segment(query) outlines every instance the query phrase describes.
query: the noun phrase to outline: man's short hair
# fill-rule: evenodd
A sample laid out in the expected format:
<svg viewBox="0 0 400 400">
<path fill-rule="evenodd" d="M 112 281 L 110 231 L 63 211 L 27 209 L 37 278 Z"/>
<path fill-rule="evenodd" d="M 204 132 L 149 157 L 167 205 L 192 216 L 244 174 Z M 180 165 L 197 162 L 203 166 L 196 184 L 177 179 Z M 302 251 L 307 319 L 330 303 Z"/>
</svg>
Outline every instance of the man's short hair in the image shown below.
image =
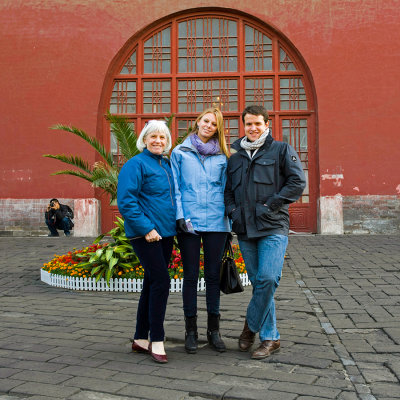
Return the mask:
<svg viewBox="0 0 400 400">
<path fill-rule="evenodd" d="M 242 114 L 242 120 L 244 124 L 245 120 L 244 119 L 246 114 L 249 114 L 257 116 L 258 115 L 262 115 L 265 123 L 267 123 L 269 119 L 268 111 L 262 106 L 256 105 L 250 105 L 245 108 Z"/>
<path fill-rule="evenodd" d="M 58 199 L 54 198 L 50 200 L 50 204 L 51 202 L 55 202 L 59 203 Z"/>
</svg>

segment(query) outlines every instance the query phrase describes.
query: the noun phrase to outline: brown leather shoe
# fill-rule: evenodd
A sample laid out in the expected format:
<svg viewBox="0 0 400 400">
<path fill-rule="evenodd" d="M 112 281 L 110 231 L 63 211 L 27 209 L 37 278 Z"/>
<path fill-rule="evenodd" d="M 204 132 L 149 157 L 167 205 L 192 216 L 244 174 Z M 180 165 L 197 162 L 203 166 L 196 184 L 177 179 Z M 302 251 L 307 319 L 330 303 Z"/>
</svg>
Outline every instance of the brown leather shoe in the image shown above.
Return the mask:
<svg viewBox="0 0 400 400">
<path fill-rule="evenodd" d="M 248 351 L 253 344 L 255 339 L 255 333 L 250 330 L 247 323 L 247 319 L 246 318 L 244 327 L 242 332 L 239 338 L 239 347 L 240 351 L 244 351 L 242 352 Z"/>
<path fill-rule="evenodd" d="M 251 357 L 253 359 L 263 359 L 269 356 L 280 349 L 280 340 L 266 340 L 262 342 L 261 342 L 260 346 L 254 351 Z"/>
</svg>

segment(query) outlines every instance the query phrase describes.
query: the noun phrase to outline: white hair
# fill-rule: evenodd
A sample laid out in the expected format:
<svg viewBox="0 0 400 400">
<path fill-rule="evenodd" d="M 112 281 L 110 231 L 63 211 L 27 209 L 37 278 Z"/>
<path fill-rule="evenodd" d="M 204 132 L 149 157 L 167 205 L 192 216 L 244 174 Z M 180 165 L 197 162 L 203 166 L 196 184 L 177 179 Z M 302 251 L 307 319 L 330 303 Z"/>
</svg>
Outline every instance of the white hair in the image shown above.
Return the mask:
<svg viewBox="0 0 400 400">
<path fill-rule="evenodd" d="M 167 139 L 167 144 L 164 150 L 164 153 L 168 153 L 172 146 L 171 134 L 167 125 L 165 121 L 157 120 L 149 120 L 145 125 L 140 134 L 136 144 L 139 151 L 142 152 L 146 146 L 144 140 L 147 135 L 155 132 L 164 133 Z"/>
</svg>

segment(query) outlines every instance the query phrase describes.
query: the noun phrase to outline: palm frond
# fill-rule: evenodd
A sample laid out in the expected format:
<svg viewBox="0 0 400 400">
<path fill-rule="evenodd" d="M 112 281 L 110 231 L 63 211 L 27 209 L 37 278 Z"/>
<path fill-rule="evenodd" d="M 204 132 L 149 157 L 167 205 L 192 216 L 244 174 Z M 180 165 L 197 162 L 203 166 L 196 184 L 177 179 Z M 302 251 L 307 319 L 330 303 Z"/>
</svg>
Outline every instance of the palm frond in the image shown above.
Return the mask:
<svg viewBox="0 0 400 400">
<path fill-rule="evenodd" d="M 95 168 L 92 173 L 92 182 L 93 186 L 100 188 L 104 191 L 110 194 L 110 204 L 117 198 L 118 174 L 118 170 L 115 168 Z"/>
<path fill-rule="evenodd" d="M 89 135 L 82 130 L 78 129 L 78 128 L 65 125 L 61 124 L 57 124 L 49 128 L 55 130 L 61 130 L 72 133 L 77 136 L 82 138 L 84 140 L 96 150 L 106 162 L 107 164 L 111 166 L 114 164 L 112 154 L 106 150 L 104 146 L 95 138 Z"/>
<path fill-rule="evenodd" d="M 170 130 L 171 130 L 173 118 L 174 118 L 175 114 L 171 114 L 171 116 L 167 117 L 164 118 L 165 121 L 169 129 Z"/>
<path fill-rule="evenodd" d="M 50 175 L 69 175 L 76 176 L 80 178 L 84 179 L 92 183 L 93 180 L 91 175 L 87 175 L 79 171 L 71 170 L 61 170 L 53 173 Z"/>
<path fill-rule="evenodd" d="M 128 121 L 125 117 L 114 115 L 113 116 L 109 111 L 107 115 L 107 119 L 111 124 L 111 130 L 119 146 L 120 151 L 126 160 L 128 160 L 138 154 L 139 152 L 136 145 L 137 141 L 137 137 L 134 128 L 133 124 Z"/>
<path fill-rule="evenodd" d="M 84 160 L 80 157 L 78 156 L 68 156 L 63 154 L 55 155 L 48 154 L 44 154 L 43 157 L 45 157 L 55 159 L 74 166 L 81 169 L 82 170 L 89 174 L 92 172 L 91 168 L 88 162 Z"/>
<path fill-rule="evenodd" d="M 92 174 L 92 179 L 93 183 L 97 185 L 99 187 L 103 187 L 96 183 L 100 182 L 105 186 L 116 185 L 118 182 L 118 172 L 115 170 L 110 170 L 106 171 L 106 170 L 95 169 Z"/>
<path fill-rule="evenodd" d="M 110 182 L 110 180 L 106 179 L 101 179 L 101 178 L 93 181 L 93 186 L 96 187 L 97 187 L 113 195 L 113 198 L 116 198 L 116 193 L 115 195 L 112 193 L 116 192 L 117 188 L 117 184 L 114 182 Z"/>
<path fill-rule="evenodd" d="M 111 187 L 106 187 L 108 188 L 99 188 L 102 189 L 103 193 L 105 193 L 109 194 L 110 198 L 109 203 L 111 206 L 112 204 L 117 198 L 116 192 L 115 188 Z"/>
<path fill-rule="evenodd" d="M 117 177 L 119 172 L 117 168 L 118 167 L 111 167 L 106 164 L 100 163 L 95 163 L 94 166 L 92 173 L 93 176 L 104 176 L 117 175 Z"/>
</svg>

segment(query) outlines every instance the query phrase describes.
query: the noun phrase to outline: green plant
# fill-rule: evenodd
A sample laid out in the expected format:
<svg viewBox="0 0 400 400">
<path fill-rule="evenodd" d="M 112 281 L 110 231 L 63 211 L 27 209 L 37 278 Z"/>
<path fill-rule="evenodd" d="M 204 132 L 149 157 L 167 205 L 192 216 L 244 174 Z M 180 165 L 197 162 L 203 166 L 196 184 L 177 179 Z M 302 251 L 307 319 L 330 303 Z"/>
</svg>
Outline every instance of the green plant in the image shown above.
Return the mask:
<svg viewBox="0 0 400 400">
<path fill-rule="evenodd" d="M 102 160 L 96 162 L 92 165 L 87 161 L 78 156 L 67 155 L 63 154 L 54 155 L 46 154 L 42 156 L 58 160 L 77 168 L 78 169 L 67 169 L 54 172 L 52 175 L 72 175 L 88 181 L 95 187 L 101 188 L 110 195 L 110 204 L 116 199 L 117 193 L 118 175 L 123 163 L 115 160 L 112 153 L 106 150 L 105 148 L 96 138 L 89 135 L 84 131 L 72 126 L 68 126 L 60 124 L 55 124 L 51 129 L 69 132 L 81 138 L 94 148 Z M 120 153 L 125 161 L 140 153 L 136 147 L 137 137 L 133 125 L 126 118 L 108 113 L 107 118 L 110 123 L 111 130 L 117 142 Z"/>
<path fill-rule="evenodd" d="M 119 275 L 116 271 L 120 268 L 125 269 L 130 269 L 140 264 L 139 260 L 134 252 L 129 240 L 125 235 L 124 224 L 123 220 L 117 216 L 117 221 L 114 222 L 116 226 L 106 234 L 115 241 L 112 243 L 108 243 L 94 251 L 81 256 L 79 254 L 75 255 L 82 258 L 81 262 L 73 266 L 76 269 L 86 269 L 90 275 L 96 277 L 96 283 L 99 279 L 104 278 L 108 284 L 111 277 Z M 94 245 L 98 243 L 104 238 L 105 234 L 100 234 L 93 243 Z"/>
</svg>

